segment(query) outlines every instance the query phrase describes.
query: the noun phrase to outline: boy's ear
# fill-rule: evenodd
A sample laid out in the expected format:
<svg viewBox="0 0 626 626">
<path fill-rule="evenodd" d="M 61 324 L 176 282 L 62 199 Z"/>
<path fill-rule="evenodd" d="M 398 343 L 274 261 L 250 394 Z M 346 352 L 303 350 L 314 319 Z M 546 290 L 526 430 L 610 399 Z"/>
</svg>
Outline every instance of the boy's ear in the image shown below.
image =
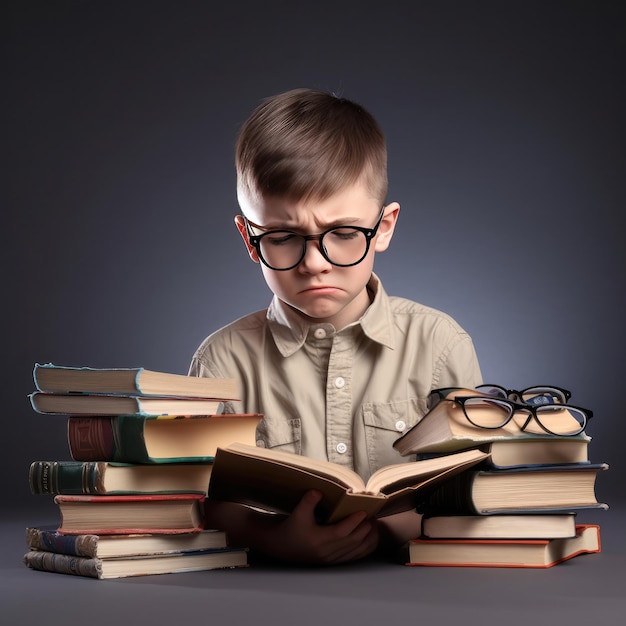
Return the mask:
<svg viewBox="0 0 626 626">
<path fill-rule="evenodd" d="M 252 260 L 256 263 L 260 262 L 257 251 L 250 243 L 244 217 L 238 214 L 235 218 L 235 223 L 238 230 L 246 246 L 249 255 Z"/>
<path fill-rule="evenodd" d="M 386 250 L 390 243 L 394 232 L 398 217 L 400 206 L 398 202 L 393 202 L 385 206 L 384 211 L 384 215 L 381 221 L 376 237 L 375 246 L 375 251 L 380 252 Z"/>
</svg>

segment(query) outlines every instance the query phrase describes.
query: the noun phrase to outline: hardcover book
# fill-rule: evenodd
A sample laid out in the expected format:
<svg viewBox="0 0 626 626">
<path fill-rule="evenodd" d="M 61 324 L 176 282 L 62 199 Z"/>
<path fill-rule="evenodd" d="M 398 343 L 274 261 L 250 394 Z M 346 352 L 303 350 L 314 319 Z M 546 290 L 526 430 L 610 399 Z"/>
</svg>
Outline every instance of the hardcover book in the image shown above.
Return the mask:
<svg viewBox="0 0 626 626">
<path fill-rule="evenodd" d="M 598 473 L 609 468 L 605 463 L 592 464 L 583 463 L 578 464 L 533 466 L 498 470 L 470 470 L 452 477 L 432 490 L 421 506 L 421 510 L 428 514 L 475 514 L 484 515 L 500 513 L 533 512 L 569 512 L 587 508 L 609 508 L 606 504 L 597 501 L 595 489 Z"/>
<path fill-rule="evenodd" d="M 463 539 L 541 539 L 571 537 L 576 534 L 576 513 L 563 513 L 561 514 L 521 514 L 513 515 L 509 514 L 493 515 L 445 515 L 423 516 L 421 533 L 424 538 Z"/>
<path fill-rule="evenodd" d="M 475 442 L 472 447 L 477 447 L 491 455 L 486 463 L 495 468 L 503 468 L 532 465 L 583 463 L 589 463 L 588 448 L 591 437 L 584 435 L 578 436 L 549 436 L 537 438 L 521 437 L 513 437 L 485 443 L 479 445 Z M 447 452 L 423 452 L 415 454 L 417 459 L 430 458 Z"/>
<path fill-rule="evenodd" d="M 68 443 L 71 456 L 75 461 L 109 461 L 140 464 L 194 462 L 212 462 L 218 446 L 237 441 L 254 445 L 256 441 L 256 427 L 263 415 L 257 414 L 225 414 L 209 416 L 149 417 L 126 415 L 106 417 L 86 417 L 68 416 Z"/>
<path fill-rule="evenodd" d="M 520 447 L 514 449 L 506 449 L 500 446 L 500 442 L 514 441 L 521 446 L 522 442 L 538 441 L 542 444 L 535 444 L 534 453 L 549 458 L 553 455 L 563 454 L 566 449 L 568 455 L 580 454 L 580 450 L 576 451 L 563 447 L 560 453 L 555 451 L 558 444 L 550 443 L 556 440 L 589 441 L 590 437 L 584 433 L 571 437 L 548 435 L 536 423 L 531 423 L 525 431 L 521 430 L 515 417 L 504 426 L 499 428 L 482 428 L 472 425 L 466 418 L 462 408 L 453 402 L 442 401 L 431 410 L 416 424 L 402 435 L 392 445 L 403 457 L 413 454 L 432 453 L 443 454 L 482 445 L 498 443 L 493 449 L 505 454 L 512 453 L 517 455 L 534 454 L 530 450 L 526 451 Z M 562 420 L 575 421 L 567 411 L 563 409 Z M 525 420 L 527 415 L 521 414 Z M 506 464 L 514 464 L 507 460 Z"/>
<path fill-rule="evenodd" d="M 38 391 L 66 394 L 73 393 L 95 393 L 149 396 L 170 396 L 207 398 L 226 400 L 238 399 L 237 385 L 235 379 L 211 378 L 204 378 L 154 371 L 141 368 L 100 368 L 59 366 L 49 363 L 47 364 L 35 364 L 33 372 L 34 383 Z"/>
<path fill-rule="evenodd" d="M 472 539 L 436 539 L 418 538 L 409 541 L 409 561 L 406 565 L 415 566 L 491 567 L 548 568 L 579 555 L 601 552 L 600 527 L 594 524 L 577 525 L 575 537 L 539 540 L 523 539 L 500 540 Z"/>
<path fill-rule="evenodd" d="M 140 555 L 102 559 L 81 557 L 42 551 L 32 550 L 26 553 L 23 558 L 25 565 L 35 570 L 102 579 L 186 572 L 239 567 L 247 566 L 247 551 L 243 548 L 224 548 L 220 549 L 150 555 Z"/>
<path fill-rule="evenodd" d="M 170 494 L 166 495 L 123 495 L 119 496 L 55 495 L 54 502 L 58 505 L 61 517 L 61 522 L 58 528 L 59 532 L 66 534 L 97 534 L 174 533 L 200 532 L 204 525 L 204 503 L 205 497 L 200 494 Z"/>
<path fill-rule="evenodd" d="M 209 489 L 209 499 L 235 502 L 279 513 L 290 513 L 307 490 L 317 489 L 324 494 L 317 511 L 320 521 L 332 523 L 354 512 L 365 511 L 370 516 L 381 516 L 415 508 L 416 499 L 426 488 L 482 461 L 487 455 L 477 449 L 423 461 L 402 463 L 385 467 L 374 473 L 366 483 L 352 470 L 328 461 L 318 460 L 286 452 L 234 443 L 217 449 Z"/>
<path fill-rule="evenodd" d="M 82 494 L 103 495 L 177 493 L 196 493 L 207 494 L 212 467 L 212 463 L 136 464 L 129 464 L 100 461 L 35 461 L 30 464 L 29 475 L 29 484 L 32 495 L 53 494 L 77 495 Z"/>
<path fill-rule="evenodd" d="M 174 553 L 223 548 L 227 547 L 227 536 L 223 530 L 207 529 L 199 532 L 175 534 L 121 534 L 99 535 L 90 534 L 70 535 L 61 533 L 54 526 L 34 526 L 26 528 L 26 544 L 29 549 L 92 558 L 107 558 L 140 555 Z"/>
<path fill-rule="evenodd" d="M 97 416 L 127 414 L 143 416 L 176 416 L 207 415 L 223 413 L 224 405 L 222 401 L 212 399 L 192 398 L 145 397 L 135 396 L 92 394 L 59 394 L 35 391 L 29 395 L 32 407 L 38 413 L 54 415 L 74 415 Z"/>
<path fill-rule="evenodd" d="M 588 446 L 591 439 L 588 435 L 566 436 L 552 436 L 541 438 L 514 438 L 507 440 L 501 440 L 492 442 L 479 447 L 490 454 L 489 463 L 496 468 L 501 468 L 530 465 L 545 465 L 552 464 L 559 465 L 573 463 L 589 463 Z"/>
</svg>

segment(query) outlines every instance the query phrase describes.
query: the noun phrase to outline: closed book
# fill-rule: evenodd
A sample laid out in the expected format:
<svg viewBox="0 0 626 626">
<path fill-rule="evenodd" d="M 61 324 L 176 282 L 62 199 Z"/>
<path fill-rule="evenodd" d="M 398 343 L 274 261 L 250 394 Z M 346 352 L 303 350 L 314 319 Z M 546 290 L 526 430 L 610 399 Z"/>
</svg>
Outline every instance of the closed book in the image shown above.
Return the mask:
<svg viewBox="0 0 626 626">
<path fill-rule="evenodd" d="M 402 456 L 408 456 L 413 454 L 432 453 L 442 454 L 502 441 L 537 441 L 550 442 L 557 436 L 546 434 L 533 420 L 523 432 L 520 428 L 518 420 L 526 420 L 527 416 L 523 411 L 519 416 L 515 415 L 508 423 L 499 428 L 481 428 L 470 423 L 466 417 L 461 406 L 453 402 L 442 401 L 430 410 L 419 422 L 394 441 L 393 446 Z M 562 416 L 563 420 L 575 421 L 565 408 Z M 590 437 L 583 433 L 570 438 L 589 441 Z M 547 449 L 540 454 L 551 454 Z M 516 454 L 524 454 L 524 451 L 517 450 Z M 562 435 L 557 439 L 564 439 Z"/>
<path fill-rule="evenodd" d="M 61 522 L 58 528 L 59 532 L 67 534 L 111 534 L 200 532 L 204 526 L 204 497 L 200 494 L 170 494 L 166 495 L 122 495 L 118 496 L 56 495 L 53 500 L 58 506 L 61 518 Z"/>
<path fill-rule="evenodd" d="M 239 567 L 247 566 L 247 551 L 243 548 L 224 548 L 220 549 L 152 555 L 140 555 L 105 559 L 81 557 L 36 550 L 31 550 L 24 555 L 23 560 L 26 566 L 35 570 L 101 579 L 188 572 Z"/>
<path fill-rule="evenodd" d="M 421 533 L 423 537 L 428 538 L 462 539 L 466 538 L 477 539 L 543 539 L 569 537 L 576 535 L 576 513 L 563 513 L 561 514 L 522 514 L 512 515 L 508 514 L 494 515 L 443 515 L 423 516 Z"/>
<path fill-rule="evenodd" d="M 223 413 L 224 405 L 222 401 L 212 399 L 192 398 L 145 397 L 135 396 L 91 394 L 61 394 L 42 392 L 33 392 L 29 396 L 33 409 L 39 413 L 54 415 L 77 415 L 94 416 L 128 414 L 147 416 L 209 415 Z"/>
<path fill-rule="evenodd" d="M 409 560 L 406 564 L 412 566 L 492 567 L 548 568 L 579 555 L 601 552 L 600 526 L 593 524 L 582 524 L 577 526 L 577 531 L 575 537 L 546 539 L 542 540 L 534 539 L 440 539 L 416 538 L 409 542 Z"/>
<path fill-rule="evenodd" d="M 82 494 L 105 495 L 164 493 L 200 493 L 206 495 L 212 468 L 212 463 L 138 464 L 130 464 L 101 461 L 35 461 L 31 463 L 29 471 L 29 482 L 31 493 L 36 495 L 54 494 L 77 495 Z"/>
<path fill-rule="evenodd" d="M 211 416 L 148 417 L 133 415 L 124 415 L 105 417 L 90 417 L 68 416 L 68 443 L 71 456 L 75 461 L 110 461 L 141 464 L 193 462 L 212 462 L 218 447 L 236 441 L 252 445 L 256 444 L 256 427 L 263 415 L 257 414 L 224 414 Z"/>
<path fill-rule="evenodd" d="M 590 437 L 585 435 L 575 436 L 551 436 L 543 438 L 517 438 L 495 441 L 479 447 L 490 454 L 488 462 L 494 467 L 501 468 L 530 465 L 546 465 L 550 464 L 559 465 L 573 463 L 589 463 L 588 449 Z"/>
<path fill-rule="evenodd" d="M 484 462 L 494 468 L 504 468 L 520 466 L 553 464 L 558 465 L 573 463 L 589 463 L 588 448 L 591 438 L 582 434 L 576 436 L 551 436 L 538 438 L 520 437 L 513 437 L 481 444 L 476 447 L 488 453 L 490 457 Z M 415 455 L 417 459 L 431 458 L 446 452 L 422 452 Z"/>
<path fill-rule="evenodd" d="M 54 526 L 31 526 L 26 529 L 26 544 L 29 549 L 92 558 L 107 558 L 138 555 L 160 554 L 222 548 L 227 547 L 227 537 L 225 531 L 214 529 L 207 529 L 200 532 L 173 534 L 116 534 L 104 535 L 88 534 L 74 535 L 62 534 Z"/>
<path fill-rule="evenodd" d="M 504 469 L 480 470 L 471 469 L 452 477 L 434 488 L 421 505 L 421 511 L 430 514 L 491 514 L 525 512 L 570 512 L 585 508 L 608 508 L 606 504 L 598 502 L 595 491 L 596 481 L 599 472 L 608 469 L 608 465 L 604 463 L 592 464 L 580 464 L 533 466 Z"/>
<path fill-rule="evenodd" d="M 95 393 L 151 396 L 194 397 L 227 400 L 238 399 L 237 383 L 234 379 L 216 378 L 205 378 L 148 370 L 142 367 L 132 368 L 101 368 L 60 366 L 49 363 L 45 364 L 35 364 L 33 372 L 34 383 L 38 391 L 58 393 Z"/>
</svg>

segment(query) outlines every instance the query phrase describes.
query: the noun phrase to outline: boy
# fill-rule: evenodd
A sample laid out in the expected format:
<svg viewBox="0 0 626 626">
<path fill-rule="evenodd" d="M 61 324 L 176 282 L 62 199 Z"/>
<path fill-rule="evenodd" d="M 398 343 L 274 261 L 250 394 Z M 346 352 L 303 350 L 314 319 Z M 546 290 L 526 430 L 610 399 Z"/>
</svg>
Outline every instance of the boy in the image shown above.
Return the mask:
<svg viewBox="0 0 626 626">
<path fill-rule="evenodd" d="M 425 414 L 427 397 L 432 388 L 454 386 L 473 388 L 483 381 L 471 339 L 448 315 L 405 299 L 388 297 L 373 270 L 375 253 L 385 251 L 390 244 L 400 209 L 398 202 L 387 203 L 387 156 L 384 135 L 374 118 L 358 104 L 318 90 L 298 89 L 266 99 L 243 124 L 236 147 L 237 195 L 242 214 L 234 220 L 252 260 L 260 265 L 265 281 L 275 295 L 268 309 L 244 317 L 208 336 L 193 355 L 189 375 L 237 378 L 243 402 L 230 404 L 226 411 L 264 413 L 257 435 L 257 445 L 277 448 L 346 465 L 366 478 L 379 467 L 410 460 L 399 456 L 391 443 Z M 288 518 L 266 515 L 230 503 L 208 502 L 208 523 L 226 530 L 233 541 L 277 559 L 300 563 L 338 563 L 359 559 L 385 546 L 400 545 L 419 533 L 419 516 L 412 512 L 375 521 L 358 512 L 334 525 L 318 525 L 313 514 L 320 495 L 310 491 Z"/>
</svg>

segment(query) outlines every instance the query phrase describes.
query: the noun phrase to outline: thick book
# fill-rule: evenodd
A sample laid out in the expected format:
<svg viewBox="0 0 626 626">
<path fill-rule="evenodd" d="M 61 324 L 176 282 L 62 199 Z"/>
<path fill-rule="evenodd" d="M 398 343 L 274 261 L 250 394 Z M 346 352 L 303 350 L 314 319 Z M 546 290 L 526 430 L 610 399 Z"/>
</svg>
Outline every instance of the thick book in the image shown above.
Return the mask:
<svg viewBox="0 0 626 626">
<path fill-rule="evenodd" d="M 228 546 L 227 536 L 224 530 L 208 529 L 198 532 L 175 534 L 134 534 L 100 535 L 91 534 L 73 535 L 63 534 L 58 531 L 56 526 L 32 526 L 26 528 L 26 544 L 29 549 L 90 558 L 107 558 L 140 555 L 174 553 L 223 548 Z"/>
<path fill-rule="evenodd" d="M 204 526 L 204 505 L 205 497 L 199 494 L 123 495 L 118 496 L 56 495 L 53 500 L 58 506 L 61 518 L 58 531 L 65 534 L 98 534 L 173 533 L 200 532 Z"/>
<path fill-rule="evenodd" d="M 109 461 L 141 464 L 195 462 L 213 462 L 217 447 L 237 441 L 254 445 L 256 441 L 256 428 L 263 415 L 257 414 L 224 414 L 209 416 L 193 416 L 172 418 L 125 415 L 105 417 L 89 417 L 69 416 L 67 432 L 69 451 L 75 461 Z"/>
<path fill-rule="evenodd" d="M 220 400 L 197 398 L 143 397 L 135 396 L 92 394 L 60 394 L 36 391 L 29 395 L 32 407 L 38 413 L 53 415 L 74 415 L 95 416 L 129 414 L 144 416 L 183 416 L 221 414 L 224 409 L 224 403 Z"/>
<path fill-rule="evenodd" d="M 582 524 L 577 526 L 577 534 L 573 537 L 538 540 L 526 539 L 499 540 L 475 539 L 439 539 L 417 538 L 409 542 L 409 560 L 406 564 L 412 566 L 494 567 L 548 568 L 579 555 L 601 552 L 600 526 L 593 524 Z"/>
<path fill-rule="evenodd" d="M 550 444 L 554 440 L 590 441 L 590 437 L 584 433 L 570 437 L 550 435 L 546 434 L 536 423 L 532 422 L 526 430 L 521 431 L 515 417 L 503 427 L 490 429 L 482 428 L 472 425 L 466 418 L 462 408 L 453 402 L 442 401 L 431 410 L 416 424 L 404 433 L 393 443 L 393 447 L 403 456 L 426 453 L 447 453 L 497 442 L 515 441 L 520 444 L 525 441 L 539 441 L 547 447 L 541 451 L 538 443 L 535 447 L 538 455 L 544 454 L 549 459 L 551 454 L 563 454 L 556 452 L 556 444 Z M 564 409 L 562 418 L 574 420 L 568 412 Z M 527 452 L 518 448 L 514 453 L 523 455 Z M 568 447 L 562 450 L 570 450 L 567 454 L 574 454 Z M 507 454 L 506 449 L 502 448 L 502 454 Z M 519 415 L 525 419 L 527 415 L 523 414 Z"/>
<path fill-rule="evenodd" d="M 141 555 L 103 559 L 74 556 L 43 551 L 33 550 L 26 553 L 23 558 L 25 565 L 34 570 L 102 579 L 189 572 L 216 569 L 234 568 L 247 566 L 247 552 L 245 548 L 221 548 L 223 549 L 202 550 L 194 552 L 184 552 L 154 555 Z"/>
<path fill-rule="evenodd" d="M 237 383 L 234 379 L 216 378 L 205 378 L 148 370 L 144 368 L 98 368 L 61 366 L 49 363 L 45 364 L 35 364 L 33 372 L 34 383 L 38 391 L 66 394 L 73 393 L 95 393 L 149 396 L 195 397 L 228 400 L 238 399 Z"/>
<path fill-rule="evenodd" d="M 587 436 L 552 436 L 539 438 L 515 437 L 490 442 L 475 446 L 490 454 L 487 464 L 495 468 L 503 468 L 532 465 L 583 463 L 589 462 L 588 448 L 591 438 Z M 422 452 L 416 454 L 417 459 L 428 458 L 441 454 L 446 452 Z"/>
<path fill-rule="evenodd" d="M 287 452 L 234 443 L 224 448 L 217 448 L 209 489 L 209 499 L 235 502 L 278 513 L 289 514 L 307 490 L 318 489 L 324 495 L 316 512 L 321 522 L 335 522 L 354 512 L 364 511 L 370 516 L 381 516 L 415 508 L 416 498 L 433 485 L 484 460 L 487 455 L 478 449 L 438 458 L 390 465 L 375 472 L 366 483 L 356 472 L 344 466 Z"/>
<path fill-rule="evenodd" d="M 477 514 L 482 515 L 523 512 L 570 512 L 590 508 L 609 508 L 597 500 L 595 488 L 599 472 L 609 469 L 606 463 L 582 463 L 580 464 L 533 466 L 506 469 L 476 470 L 472 469 L 452 477 L 431 491 L 421 506 L 421 511 L 427 514 Z"/>
<path fill-rule="evenodd" d="M 421 532 L 422 536 L 426 538 L 459 539 L 545 539 L 571 537 L 576 534 L 576 513 L 562 513 L 561 514 L 473 515 L 445 515 L 423 516 Z"/>
<path fill-rule="evenodd" d="M 101 461 L 47 461 L 39 460 L 31 463 L 29 470 L 29 484 L 32 495 L 58 494 L 71 495 L 103 495 L 177 493 L 196 493 L 207 494 L 212 466 L 211 462 L 201 463 L 148 464 L 130 464 Z"/>
<path fill-rule="evenodd" d="M 545 465 L 550 464 L 559 465 L 573 463 L 589 463 L 588 448 L 591 437 L 584 435 L 575 436 L 551 436 L 543 438 L 514 438 L 506 440 L 494 441 L 480 447 L 485 451 L 490 453 L 489 462 L 493 467 L 501 468 L 530 465 Z"/>
</svg>

